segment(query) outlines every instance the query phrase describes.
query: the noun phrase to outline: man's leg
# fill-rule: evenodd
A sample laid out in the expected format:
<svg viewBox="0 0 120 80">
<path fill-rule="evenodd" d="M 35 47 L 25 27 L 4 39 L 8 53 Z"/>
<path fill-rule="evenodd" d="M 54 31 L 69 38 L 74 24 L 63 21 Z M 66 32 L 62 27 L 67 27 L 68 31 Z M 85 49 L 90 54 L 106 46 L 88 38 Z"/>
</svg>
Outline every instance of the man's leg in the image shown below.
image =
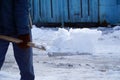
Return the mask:
<svg viewBox="0 0 120 80">
<path fill-rule="evenodd" d="M 13 43 L 14 55 L 20 70 L 21 78 L 21 80 L 34 80 L 34 76 L 33 63 L 33 57 L 32 48 L 24 49 L 22 49 L 17 46 L 18 45 Z"/>
<path fill-rule="evenodd" d="M 2 40 L 0 40 L 0 70 L 2 66 L 5 59 L 5 57 L 9 44 L 9 42 Z"/>
</svg>

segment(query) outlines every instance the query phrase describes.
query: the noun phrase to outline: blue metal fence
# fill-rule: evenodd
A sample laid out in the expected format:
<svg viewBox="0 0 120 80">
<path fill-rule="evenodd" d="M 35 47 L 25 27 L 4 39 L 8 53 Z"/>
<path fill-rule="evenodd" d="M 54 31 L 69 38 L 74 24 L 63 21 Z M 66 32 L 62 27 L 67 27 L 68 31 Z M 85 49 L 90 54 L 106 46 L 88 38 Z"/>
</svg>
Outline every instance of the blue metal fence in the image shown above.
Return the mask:
<svg viewBox="0 0 120 80">
<path fill-rule="evenodd" d="M 99 22 L 97 21 L 103 22 L 101 21 L 105 20 L 111 23 L 115 23 L 120 21 L 119 12 L 120 14 L 120 0 L 29 0 L 31 1 L 32 9 L 31 13 L 33 21 L 33 22 L 37 23 L 35 22 L 48 23 L 57 23 L 72 22 L 70 23 L 79 22 Z"/>
<path fill-rule="evenodd" d="M 33 21 L 36 22 L 46 22 L 44 23 L 51 22 L 97 22 L 98 20 L 98 0 L 31 0 L 32 6 L 32 13 Z"/>
</svg>

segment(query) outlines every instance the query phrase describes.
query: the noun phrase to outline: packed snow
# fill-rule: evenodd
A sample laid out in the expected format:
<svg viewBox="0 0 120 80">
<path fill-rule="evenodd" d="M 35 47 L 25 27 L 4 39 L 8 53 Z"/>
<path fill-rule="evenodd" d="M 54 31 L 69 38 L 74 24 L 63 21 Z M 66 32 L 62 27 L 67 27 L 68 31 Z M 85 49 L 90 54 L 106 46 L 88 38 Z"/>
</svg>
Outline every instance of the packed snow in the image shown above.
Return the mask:
<svg viewBox="0 0 120 80">
<path fill-rule="evenodd" d="M 34 58 L 34 66 L 36 79 L 34 80 L 119 80 L 120 78 L 120 51 L 120 26 L 116 26 L 112 28 L 110 27 L 87 28 L 43 28 L 45 27 L 38 28 L 35 26 L 33 26 L 32 31 L 33 42 L 37 45 L 43 45 L 46 47 L 46 51 L 42 51 L 38 49 L 33 48 Z M 10 45 L 7 53 L 5 63 L 2 68 L 0 72 L 0 80 L 19 80 L 20 78 L 18 67 L 13 57 L 13 53 L 12 46 Z"/>
</svg>

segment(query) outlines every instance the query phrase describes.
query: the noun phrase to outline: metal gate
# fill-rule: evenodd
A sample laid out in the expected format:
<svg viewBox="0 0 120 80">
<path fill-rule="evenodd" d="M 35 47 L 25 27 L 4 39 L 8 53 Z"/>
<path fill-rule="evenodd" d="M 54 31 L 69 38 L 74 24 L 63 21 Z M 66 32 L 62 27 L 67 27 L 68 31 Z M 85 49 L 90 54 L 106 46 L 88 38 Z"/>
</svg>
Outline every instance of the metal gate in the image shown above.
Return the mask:
<svg viewBox="0 0 120 80">
<path fill-rule="evenodd" d="M 72 23 L 73 21 L 73 23 L 76 22 L 98 22 L 98 2 L 99 4 L 98 0 L 31 0 L 32 6 L 32 12 L 31 10 L 32 17 L 34 22 L 52 23 L 70 22 Z"/>
</svg>

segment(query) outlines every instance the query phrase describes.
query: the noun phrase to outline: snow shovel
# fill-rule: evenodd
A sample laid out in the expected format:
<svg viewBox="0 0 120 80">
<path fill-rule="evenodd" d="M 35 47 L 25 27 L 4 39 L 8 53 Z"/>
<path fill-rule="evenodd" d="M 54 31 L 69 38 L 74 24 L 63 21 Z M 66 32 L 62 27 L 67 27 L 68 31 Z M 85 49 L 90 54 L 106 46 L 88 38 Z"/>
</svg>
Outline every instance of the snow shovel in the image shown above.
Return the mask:
<svg viewBox="0 0 120 80">
<path fill-rule="evenodd" d="M 3 35 L 0 35 L 0 39 L 1 39 L 11 42 L 15 43 L 19 43 L 24 42 L 22 40 L 15 38 Z M 28 42 L 27 45 L 31 47 L 36 48 L 40 50 L 46 51 L 46 50 L 45 46 L 41 45 L 37 46 L 36 44 L 32 42 Z"/>
</svg>

